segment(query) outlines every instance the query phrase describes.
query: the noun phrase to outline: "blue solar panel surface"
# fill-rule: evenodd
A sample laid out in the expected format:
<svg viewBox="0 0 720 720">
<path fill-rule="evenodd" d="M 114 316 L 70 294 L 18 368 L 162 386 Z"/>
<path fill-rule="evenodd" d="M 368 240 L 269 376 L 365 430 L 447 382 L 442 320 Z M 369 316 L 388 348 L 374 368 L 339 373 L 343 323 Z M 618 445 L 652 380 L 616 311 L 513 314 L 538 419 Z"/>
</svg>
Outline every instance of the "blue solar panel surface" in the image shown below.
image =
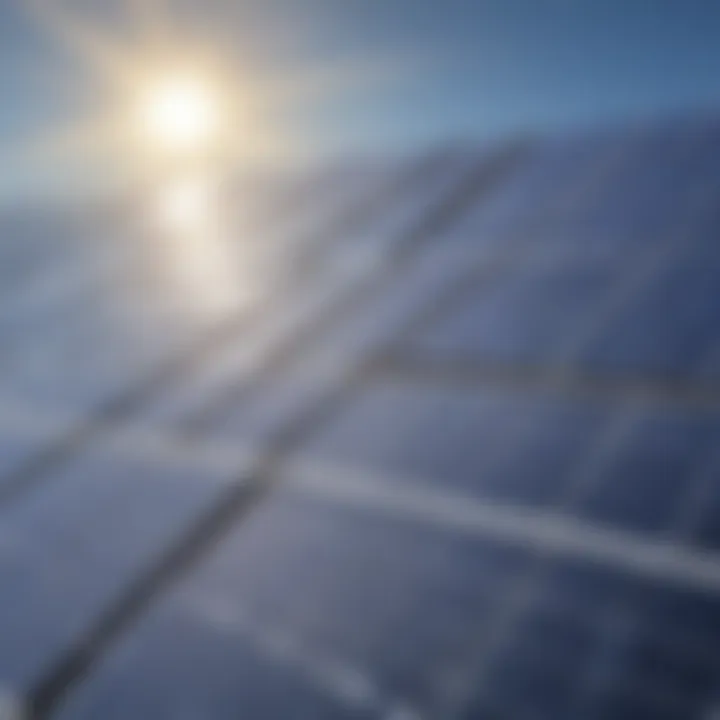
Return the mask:
<svg viewBox="0 0 720 720">
<path fill-rule="evenodd" d="M 408 160 L 339 164 L 289 176 L 239 182 L 224 262 L 239 293 L 228 304 L 205 307 L 201 293 L 179 286 L 154 229 L 138 222 L 131 208 L 7 213 L 0 221 L 0 717 L 72 720 L 143 718 L 305 718 L 413 720 L 683 720 L 720 718 L 720 388 L 716 380 L 720 356 L 720 124 L 691 121 L 661 127 L 535 140 L 475 153 L 447 150 Z"/>
</svg>

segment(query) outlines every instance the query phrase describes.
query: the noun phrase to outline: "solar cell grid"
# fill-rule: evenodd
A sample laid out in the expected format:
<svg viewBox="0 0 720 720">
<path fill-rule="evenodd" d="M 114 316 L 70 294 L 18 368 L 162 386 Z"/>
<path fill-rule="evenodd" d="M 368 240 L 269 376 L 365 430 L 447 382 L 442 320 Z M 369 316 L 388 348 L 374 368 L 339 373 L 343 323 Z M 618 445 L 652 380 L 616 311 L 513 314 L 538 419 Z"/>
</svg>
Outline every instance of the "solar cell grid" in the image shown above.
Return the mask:
<svg viewBox="0 0 720 720">
<path fill-rule="evenodd" d="M 318 270 L 309 278 L 301 277 L 296 286 L 281 294 L 261 315 L 256 329 L 251 334 L 238 338 L 238 345 L 247 349 L 248 360 L 241 363 L 241 373 L 233 372 L 231 365 L 221 364 L 219 374 L 213 360 L 204 368 L 200 369 L 198 381 L 205 387 L 203 395 L 192 394 L 182 408 L 176 405 L 172 412 L 181 411 L 186 417 L 178 417 L 176 421 L 197 427 L 227 416 L 234 406 L 241 406 L 248 392 L 254 392 L 250 380 L 257 388 L 258 376 L 270 367 L 271 374 L 276 364 L 271 358 L 278 357 L 291 359 L 295 355 L 302 355 L 302 347 L 312 344 L 303 338 L 307 334 L 315 344 L 335 322 L 334 318 L 353 311 L 349 300 L 361 304 L 366 301 L 366 285 L 374 283 L 374 276 L 381 274 L 382 268 L 339 253 L 340 261 Z M 459 166 L 449 166 L 437 188 L 431 189 L 427 201 L 418 203 L 414 214 L 404 195 L 385 203 L 386 209 L 376 224 L 373 218 L 353 241 L 361 244 L 363 234 L 372 240 L 377 249 L 395 239 L 395 235 L 387 230 L 384 224 L 388 214 L 405 224 L 405 234 L 421 221 L 423 216 L 462 182 L 468 167 L 466 163 Z M 208 393 L 207 376 L 215 376 L 209 383 L 218 389 Z M 312 380 L 317 380 L 318 374 L 314 371 Z M 356 302 L 354 293 L 362 296 Z M 231 370 L 227 374 L 222 367 Z"/>
<path fill-rule="evenodd" d="M 702 615 L 713 617 L 717 612 L 717 602 L 685 591 L 668 590 L 665 586 L 644 585 L 631 578 L 620 578 L 584 568 L 580 574 L 575 567 L 557 569 L 544 580 L 536 602 L 531 602 L 508 633 L 505 643 L 497 650 L 497 657 L 488 657 L 489 675 L 484 692 L 474 697 L 464 717 L 473 718 L 496 712 L 502 717 L 574 718 L 656 717 L 663 718 L 700 717 L 713 708 L 719 671 L 711 649 L 717 637 L 715 627 L 703 626 Z M 701 637 L 688 629 L 704 627 Z"/>
<path fill-rule="evenodd" d="M 226 544 L 199 576 L 192 578 L 157 615 L 166 618 L 174 606 L 184 603 L 186 617 L 180 619 L 180 628 L 187 622 L 212 623 L 213 606 L 228 607 L 227 616 L 230 627 L 234 617 L 248 616 L 250 628 L 278 628 L 305 648 L 307 656 L 327 654 L 377 680 L 380 694 L 401 703 L 405 694 L 424 695 L 426 702 L 438 701 L 442 693 L 441 673 L 465 657 L 463 647 L 483 630 L 478 624 L 478 608 L 492 606 L 499 598 L 504 581 L 516 572 L 521 558 L 482 543 L 402 522 L 393 522 L 350 509 L 344 510 L 290 496 L 273 501 Z M 440 610 L 450 598 L 458 603 L 457 615 L 449 617 Z M 189 698 L 204 681 L 201 676 L 186 685 Z M 159 652 L 162 641 L 150 632 L 142 634 Z M 130 669 L 123 663 L 122 674 Z M 149 619 L 149 627 L 159 619 Z"/>
<path fill-rule="evenodd" d="M 251 320 L 220 333 L 217 349 L 179 372 L 155 401 L 143 401 L 128 423 L 99 430 L 94 448 L 74 440 L 63 463 L 0 506 L 0 626 L 0 681 L 34 701 L 37 718 L 235 717 L 239 706 L 252 717 L 531 719 L 703 718 L 717 708 L 720 677 L 714 652 L 720 631 L 716 416 L 719 395 L 713 391 L 717 267 L 711 242 L 718 130 L 666 128 L 545 142 L 493 166 L 493 156 L 439 153 L 416 164 L 365 170 L 330 169 L 286 184 L 269 182 L 247 213 L 245 232 L 258 238 L 255 259 L 266 271 L 266 298 L 249 310 Z M 163 356 L 201 344 L 203 323 L 182 325 L 160 337 L 174 310 L 158 279 L 139 273 L 137 301 L 122 305 L 129 277 L 118 266 L 102 279 L 91 262 L 87 274 L 108 304 L 83 313 L 83 294 L 52 311 L 41 302 L 35 315 L 38 355 L 67 369 L 62 387 L 46 386 L 68 415 L 4 431 L 3 476 L 14 485 L 18 466 L 70 425 L 71 406 L 85 392 L 95 400 Z M 113 344 L 149 340 L 112 366 Z M 108 350 L 84 365 L 80 345 L 100 343 Z M 30 313 L 3 332 L 23 341 Z M 121 328 L 134 316 L 147 318 L 139 335 Z M 0 421 L 12 428 L 11 409 Z"/>
<path fill-rule="evenodd" d="M 483 391 L 468 393 L 467 389 L 425 388 L 417 384 L 393 382 L 370 388 L 324 432 L 306 446 L 300 458 L 328 460 L 338 465 L 378 472 L 420 483 L 461 491 L 480 498 L 535 504 L 552 503 L 569 481 L 574 465 L 584 454 L 607 416 L 601 408 L 522 393 Z M 438 418 L 443 418 L 443 431 L 439 433 Z"/>
<path fill-rule="evenodd" d="M 403 283 L 394 283 L 345 315 L 341 325 L 330 328 L 303 352 L 295 353 L 285 368 L 261 381 L 256 381 L 241 403 L 233 402 L 215 411 L 210 417 L 200 415 L 201 425 L 188 423 L 194 429 L 201 429 L 204 437 L 259 442 L 266 438 L 289 417 L 294 416 L 315 399 L 321 397 L 331 383 L 344 382 L 368 358 L 380 353 L 406 329 L 439 293 L 464 276 L 470 254 L 462 253 L 453 258 L 443 254 L 441 263 L 437 254 L 429 248 L 403 271 Z"/>
<path fill-rule="evenodd" d="M 331 276 L 325 280 L 308 284 L 301 278 L 285 277 L 285 285 L 275 285 L 276 279 L 267 278 L 269 299 L 252 309 L 253 315 L 249 328 L 229 337 L 226 343 L 190 374 L 182 379 L 182 384 L 158 398 L 155 404 L 145 409 L 144 416 L 152 422 L 176 424 L 214 404 L 230 390 L 236 392 L 254 372 L 258 371 L 277 347 L 327 309 L 333 298 L 345 289 L 345 279 Z M 364 195 L 359 200 L 355 195 L 343 196 L 335 213 L 329 213 L 324 203 L 323 188 L 315 187 L 316 196 L 309 215 L 314 221 L 314 231 L 304 239 L 316 242 L 335 230 L 334 225 L 342 215 L 367 199 Z M 297 228 L 281 224 L 279 234 L 270 240 L 283 248 L 297 233 Z M 375 189 L 370 187 L 370 192 L 374 195 Z"/>
<path fill-rule="evenodd" d="M 587 488 L 583 498 L 576 498 L 576 509 L 582 516 L 644 532 L 671 530 L 693 492 L 693 486 L 698 474 L 698 469 L 707 459 L 712 449 L 717 445 L 719 427 L 717 416 L 669 415 L 651 414 L 640 420 L 597 477 L 592 488 Z"/>
<path fill-rule="evenodd" d="M 49 486 L 31 491 L 20 501 L 4 508 L 2 526 L 1 602 L 3 643 L 0 660 L 1 683 L 26 691 L 54 661 L 82 638 L 85 631 L 116 593 L 122 590 L 184 527 L 216 497 L 228 475 L 211 468 L 194 468 L 188 456 L 185 469 L 178 465 L 159 464 L 151 458 L 129 457 L 99 448 L 70 464 Z"/>
</svg>

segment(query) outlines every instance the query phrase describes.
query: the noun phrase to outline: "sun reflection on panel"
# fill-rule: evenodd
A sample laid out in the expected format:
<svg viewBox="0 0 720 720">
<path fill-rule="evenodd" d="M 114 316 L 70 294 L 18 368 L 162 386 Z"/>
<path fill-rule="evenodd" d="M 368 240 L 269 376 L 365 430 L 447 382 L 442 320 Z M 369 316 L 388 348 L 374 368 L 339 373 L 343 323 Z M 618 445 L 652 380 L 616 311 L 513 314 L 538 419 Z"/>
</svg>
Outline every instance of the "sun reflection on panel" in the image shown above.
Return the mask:
<svg viewBox="0 0 720 720">
<path fill-rule="evenodd" d="M 251 300 L 250 288 L 241 279 L 238 264 L 238 258 L 233 248 L 228 220 L 223 213 L 222 186 L 217 178 L 207 174 L 190 173 L 168 179 L 156 192 L 150 209 L 153 233 L 157 238 L 165 277 L 164 283 L 172 294 L 181 299 L 189 313 L 206 318 L 240 308 Z"/>
<path fill-rule="evenodd" d="M 191 175 L 168 183 L 159 194 L 156 211 L 159 229 L 168 232 L 180 234 L 208 232 L 213 224 L 217 224 L 214 214 L 213 201 L 213 187 L 211 182 L 206 178 Z"/>
</svg>

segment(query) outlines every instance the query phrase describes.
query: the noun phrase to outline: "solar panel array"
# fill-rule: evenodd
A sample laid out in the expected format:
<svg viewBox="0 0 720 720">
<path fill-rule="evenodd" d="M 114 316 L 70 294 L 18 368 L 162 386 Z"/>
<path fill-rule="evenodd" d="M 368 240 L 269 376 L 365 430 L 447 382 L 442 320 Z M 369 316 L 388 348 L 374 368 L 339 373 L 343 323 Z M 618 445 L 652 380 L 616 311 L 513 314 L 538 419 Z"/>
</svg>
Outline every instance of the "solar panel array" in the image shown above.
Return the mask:
<svg viewBox="0 0 720 720">
<path fill-rule="evenodd" d="M 133 222 L 131 212 L 6 216 L 2 226 L 0 477 L 0 679 L 7 715 L 70 720 L 137 718 L 345 718 L 503 720 L 720 718 L 720 452 L 720 245 L 720 125 L 697 121 L 659 127 L 526 142 L 484 152 L 441 151 L 416 160 L 341 165 L 237 187 L 232 271 L 238 285 L 253 287 L 252 298 L 210 313 L 193 312 L 197 300 L 169 284 L 151 232 Z"/>
</svg>

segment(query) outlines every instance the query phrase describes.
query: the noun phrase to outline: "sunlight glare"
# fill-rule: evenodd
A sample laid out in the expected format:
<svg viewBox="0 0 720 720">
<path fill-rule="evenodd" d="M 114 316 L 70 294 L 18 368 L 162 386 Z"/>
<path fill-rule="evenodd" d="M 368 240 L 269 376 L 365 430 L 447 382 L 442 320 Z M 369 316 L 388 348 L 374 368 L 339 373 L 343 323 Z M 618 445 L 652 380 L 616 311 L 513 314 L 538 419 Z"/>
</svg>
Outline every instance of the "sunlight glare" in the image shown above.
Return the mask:
<svg viewBox="0 0 720 720">
<path fill-rule="evenodd" d="M 211 194 L 212 189 L 207 182 L 200 178 L 191 177 L 171 184 L 161 196 L 157 208 L 159 224 L 165 231 L 188 233 L 188 232 L 207 231 L 212 224 L 214 210 Z"/>
<path fill-rule="evenodd" d="M 218 142 L 222 123 L 222 111 L 220 94 L 210 81 L 193 75 L 179 73 L 150 82 L 140 95 L 138 106 L 140 118 L 140 127 L 146 142 L 154 148 L 177 154 L 204 152 L 209 150 Z"/>
<path fill-rule="evenodd" d="M 173 287 L 172 296 L 189 301 L 187 311 L 204 316 L 221 314 L 249 301 L 248 288 L 241 285 L 221 206 L 222 202 L 219 180 L 200 174 L 191 174 L 169 180 L 157 193 L 155 199 L 154 225 L 158 236 L 158 246 L 163 248 L 164 263 L 168 276 L 169 287 Z"/>
</svg>

